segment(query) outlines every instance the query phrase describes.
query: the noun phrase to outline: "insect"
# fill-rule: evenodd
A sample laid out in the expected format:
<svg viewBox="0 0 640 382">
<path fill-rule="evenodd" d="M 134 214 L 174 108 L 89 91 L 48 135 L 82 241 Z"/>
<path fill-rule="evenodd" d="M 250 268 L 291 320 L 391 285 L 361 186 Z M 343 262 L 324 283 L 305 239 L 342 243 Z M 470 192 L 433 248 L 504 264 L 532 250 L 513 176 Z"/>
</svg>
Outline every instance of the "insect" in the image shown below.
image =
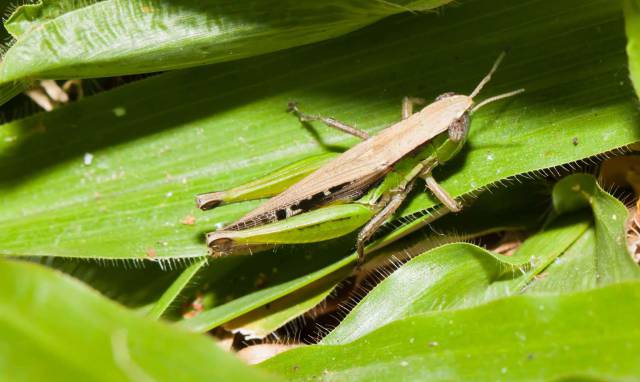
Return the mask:
<svg viewBox="0 0 640 382">
<path fill-rule="evenodd" d="M 212 254 L 218 256 L 232 253 L 239 248 L 257 249 L 283 243 L 299 243 L 324 240 L 343 235 L 360 227 L 356 245 L 360 264 L 364 259 L 366 243 L 383 224 L 400 207 L 419 179 L 423 180 L 427 189 L 450 211 L 457 212 L 463 207 L 439 185 L 432 175 L 433 169 L 454 157 L 464 145 L 468 134 L 471 115 L 480 108 L 492 102 L 522 93 L 524 88 L 488 98 L 476 105 L 473 100 L 490 80 L 504 57 L 502 52 L 487 74 L 469 96 L 452 93 L 443 93 L 430 104 L 423 98 L 405 97 L 402 103 L 402 120 L 371 137 L 366 132 L 332 118 L 303 113 L 293 101 L 289 103 L 288 110 L 302 122 L 320 121 L 331 127 L 360 138 L 361 142 L 336 157 L 314 158 L 288 166 L 265 178 L 231 190 L 196 195 L 196 203 L 201 210 L 208 210 L 222 203 L 276 195 L 233 223 L 206 235 L 208 248 Z M 425 105 L 420 111 L 412 113 L 415 105 Z M 282 192 L 276 193 L 268 185 L 274 186 Z"/>
</svg>

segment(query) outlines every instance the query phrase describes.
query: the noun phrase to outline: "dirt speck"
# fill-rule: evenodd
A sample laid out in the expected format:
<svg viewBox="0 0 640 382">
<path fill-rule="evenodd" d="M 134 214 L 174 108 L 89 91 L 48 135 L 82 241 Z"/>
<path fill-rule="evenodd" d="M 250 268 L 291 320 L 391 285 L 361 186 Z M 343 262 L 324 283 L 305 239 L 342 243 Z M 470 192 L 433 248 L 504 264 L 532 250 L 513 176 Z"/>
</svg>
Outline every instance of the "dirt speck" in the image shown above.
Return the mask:
<svg viewBox="0 0 640 382">
<path fill-rule="evenodd" d="M 191 214 L 190 214 L 186 216 L 179 222 L 184 225 L 189 225 L 191 226 L 195 224 L 196 222 L 196 217 Z"/>
<path fill-rule="evenodd" d="M 203 294 L 198 294 L 194 299 L 189 305 L 188 307 L 189 309 L 182 314 L 183 318 L 187 319 L 192 318 L 196 316 L 204 310 L 204 299 L 202 295 Z"/>
<path fill-rule="evenodd" d="M 150 247 L 146 249 L 146 253 L 149 258 L 154 259 L 157 257 L 157 253 L 155 249 L 156 248 Z"/>
</svg>

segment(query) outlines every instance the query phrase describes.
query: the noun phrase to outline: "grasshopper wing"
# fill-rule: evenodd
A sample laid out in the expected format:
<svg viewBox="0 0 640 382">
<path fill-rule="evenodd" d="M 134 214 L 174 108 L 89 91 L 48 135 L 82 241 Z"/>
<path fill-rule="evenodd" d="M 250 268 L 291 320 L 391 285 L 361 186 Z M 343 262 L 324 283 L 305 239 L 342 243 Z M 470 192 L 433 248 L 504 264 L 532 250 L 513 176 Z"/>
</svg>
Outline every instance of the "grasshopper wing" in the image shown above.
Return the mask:
<svg viewBox="0 0 640 382">
<path fill-rule="evenodd" d="M 238 230 L 256 226 L 283 219 L 335 200 L 354 199 L 363 194 L 368 187 L 383 177 L 392 167 L 398 161 L 439 134 L 445 131 L 454 120 L 461 117 L 473 104 L 470 97 L 462 95 L 455 95 L 432 103 L 410 117 L 393 125 L 374 136 L 356 145 L 284 191 L 266 202 L 222 230 Z"/>
</svg>

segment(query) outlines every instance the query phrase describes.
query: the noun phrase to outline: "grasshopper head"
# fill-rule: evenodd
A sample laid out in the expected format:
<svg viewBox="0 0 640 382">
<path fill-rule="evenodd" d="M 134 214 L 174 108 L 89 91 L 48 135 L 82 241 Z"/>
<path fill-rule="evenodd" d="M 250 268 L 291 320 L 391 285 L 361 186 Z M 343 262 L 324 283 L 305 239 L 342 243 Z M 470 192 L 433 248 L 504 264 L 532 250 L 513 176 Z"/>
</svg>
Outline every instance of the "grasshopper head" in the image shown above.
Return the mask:
<svg viewBox="0 0 640 382">
<path fill-rule="evenodd" d="M 467 110 L 460 118 L 456 119 L 449 125 L 448 130 L 449 139 L 455 142 L 465 142 L 469 131 L 470 119 L 470 114 Z"/>
<path fill-rule="evenodd" d="M 468 109 L 461 117 L 455 120 L 449 125 L 448 130 L 449 139 L 454 142 L 465 142 L 469 130 L 470 118 L 470 113 Z M 449 92 L 439 95 L 435 100 L 438 101 L 454 96 L 459 95 L 453 92 Z"/>
</svg>

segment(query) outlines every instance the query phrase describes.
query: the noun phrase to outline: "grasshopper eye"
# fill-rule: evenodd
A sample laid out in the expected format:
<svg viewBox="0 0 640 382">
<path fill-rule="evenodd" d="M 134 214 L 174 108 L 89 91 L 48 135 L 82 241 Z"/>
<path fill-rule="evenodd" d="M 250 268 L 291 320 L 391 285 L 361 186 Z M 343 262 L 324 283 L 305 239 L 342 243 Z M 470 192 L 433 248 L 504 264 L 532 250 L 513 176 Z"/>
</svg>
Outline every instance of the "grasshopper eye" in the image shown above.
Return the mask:
<svg viewBox="0 0 640 382">
<path fill-rule="evenodd" d="M 465 140 L 469 129 L 470 120 L 470 116 L 468 112 L 465 112 L 461 117 L 455 120 L 449 125 L 448 132 L 449 138 L 454 142 L 459 142 Z"/>
</svg>

